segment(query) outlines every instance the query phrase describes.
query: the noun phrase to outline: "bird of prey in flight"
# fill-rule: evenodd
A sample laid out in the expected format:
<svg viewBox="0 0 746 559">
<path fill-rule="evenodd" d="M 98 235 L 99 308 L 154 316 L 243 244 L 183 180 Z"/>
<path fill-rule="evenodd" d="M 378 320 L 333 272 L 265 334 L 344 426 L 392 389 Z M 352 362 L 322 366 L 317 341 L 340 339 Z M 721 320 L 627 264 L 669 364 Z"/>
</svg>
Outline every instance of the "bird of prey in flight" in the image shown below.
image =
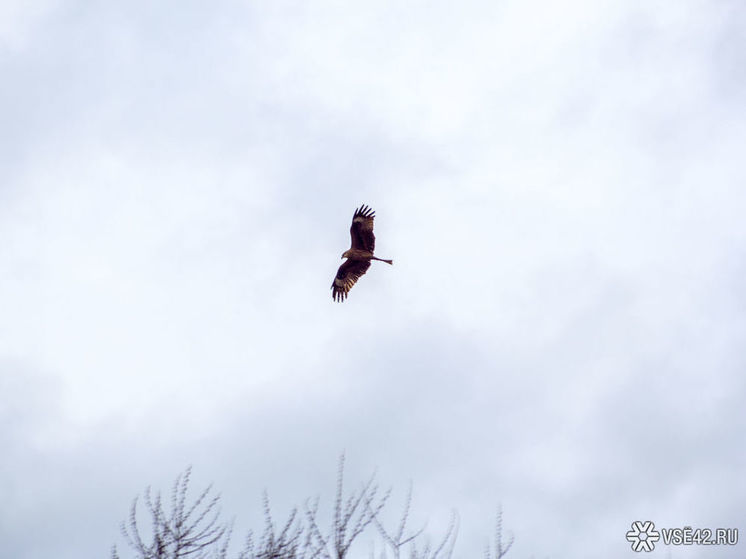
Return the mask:
<svg viewBox="0 0 746 559">
<path fill-rule="evenodd" d="M 365 205 L 361 205 L 354 213 L 350 229 L 351 241 L 351 247 L 342 254 L 342 258 L 348 258 L 339 268 L 331 286 L 333 300 L 340 302 L 345 300 L 350 290 L 361 276 L 365 274 L 371 264 L 371 259 L 393 264 L 392 260 L 382 259 L 373 255 L 375 247 L 375 237 L 373 232 L 375 212 Z"/>
</svg>

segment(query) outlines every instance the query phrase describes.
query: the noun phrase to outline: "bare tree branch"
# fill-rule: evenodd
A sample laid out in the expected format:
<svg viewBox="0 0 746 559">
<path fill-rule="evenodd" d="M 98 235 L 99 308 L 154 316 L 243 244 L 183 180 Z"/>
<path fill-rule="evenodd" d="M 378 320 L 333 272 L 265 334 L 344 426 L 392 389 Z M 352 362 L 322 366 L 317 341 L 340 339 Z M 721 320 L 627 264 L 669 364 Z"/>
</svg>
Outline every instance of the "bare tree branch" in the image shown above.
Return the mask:
<svg viewBox="0 0 746 559">
<path fill-rule="evenodd" d="M 454 510 L 451 516 L 451 520 L 444 536 L 440 543 L 434 549 L 427 539 L 422 549 L 418 550 L 416 545 L 416 541 L 412 541 L 410 558 L 413 559 L 451 559 L 453 550 L 458 533 L 458 527 L 459 525 L 458 516 Z"/>
<path fill-rule="evenodd" d="M 375 474 L 359 491 L 351 493 L 345 500 L 344 491 L 344 453 L 340 458 L 339 462 L 336 492 L 331 531 L 329 535 L 325 535 L 320 528 L 317 521 L 318 509 L 318 499 L 314 500 L 312 504 L 306 503 L 306 516 L 312 538 L 312 547 L 317 556 L 327 559 L 345 559 L 353 543 L 374 519 L 376 514 L 383 508 L 388 497 L 388 492 L 378 500 L 376 496 L 379 488 L 375 485 Z"/>
<path fill-rule="evenodd" d="M 503 540 L 502 525 L 502 507 L 499 505 L 496 516 L 494 551 L 494 556 L 488 543 L 485 553 L 485 559 L 501 559 L 505 556 L 512 546 L 514 542 L 514 535 L 510 534 L 509 540 L 506 544 Z"/>
<path fill-rule="evenodd" d="M 170 512 L 164 509 L 160 492 L 153 497 L 149 486 L 144 493 L 145 508 L 150 514 L 152 525 L 152 541 L 148 544 L 144 540 L 137 522 L 137 497 L 132 504 L 128 524 L 122 524 L 122 532 L 129 546 L 135 550 L 139 559 L 204 559 L 211 557 L 222 559 L 226 558 L 231 532 L 230 525 L 220 523 L 219 495 L 210 497 L 212 487 L 208 486 L 191 505 L 187 505 L 187 494 L 191 471 L 189 467 L 185 472 L 177 477 L 172 490 Z M 116 548 L 111 555 L 118 559 Z"/>
<path fill-rule="evenodd" d="M 400 521 L 394 530 L 388 531 L 381 520 L 381 513 L 390 496 L 390 490 L 381 494 L 373 474 L 358 490 L 346 493 L 344 485 L 344 453 L 339 461 L 335 498 L 329 531 L 321 530 L 319 519 L 319 499 L 306 500 L 302 515 L 294 508 L 284 523 L 278 525 L 274 522 L 267 492 L 263 494 L 265 525 L 261 538 L 256 543 L 251 532 L 247 534 L 245 546 L 237 555 L 237 559 L 348 559 L 352 546 L 372 523 L 382 539 L 381 559 L 386 559 L 388 549 L 395 559 L 402 559 L 402 551 L 407 544 L 410 548 L 410 559 L 451 559 L 458 532 L 458 517 L 454 511 L 444 537 L 434 547 L 424 533 L 427 525 L 416 531 L 408 530 L 408 522 L 412 499 L 412 484 L 408 488 Z M 191 467 L 187 469 L 175 479 L 166 507 L 159 492 L 152 493 L 150 486 L 144 490 L 142 499 L 134 498 L 127 520 L 120 525 L 123 536 L 130 548 L 134 550 L 136 559 L 226 559 L 233 526 L 220 520 L 220 495 L 212 495 L 212 484 L 191 500 L 187 494 L 191 478 Z M 488 544 L 484 559 L 502 559 L 511 548 L 514 540 L 512 534 L 507 542 L 503 541 L 502 526 L 502 511 L 498 509 L 495 534 L 494 553 Z M 144 534 L 138 521 L 138 504 L 142 504 L 151 525 L 149 531 Z M 112 559 L 121 559 L 115 545 L 111 552 Z M 375 559 L 374 547 L 371 551 L 371 559 Z"/>
<path fill-rule="evenodd" d="M 402 547 L 411 542 L 412 542 L 424 532 L 426 525 L 416 532 L 406 537 L 404 535 L 411 505 L 412 489 L 412 484 L 410 482 L 405 500 L 404 508 L 397 531 L 392 536 L 384 527 L 378 518 L 379 507 L 378 511 L 374 511 L 370 501 L 366 501 L 366 505 L 380 534 L 384 541 L 391 549 L 395 559 L 400 559 Z"/>
</svg>

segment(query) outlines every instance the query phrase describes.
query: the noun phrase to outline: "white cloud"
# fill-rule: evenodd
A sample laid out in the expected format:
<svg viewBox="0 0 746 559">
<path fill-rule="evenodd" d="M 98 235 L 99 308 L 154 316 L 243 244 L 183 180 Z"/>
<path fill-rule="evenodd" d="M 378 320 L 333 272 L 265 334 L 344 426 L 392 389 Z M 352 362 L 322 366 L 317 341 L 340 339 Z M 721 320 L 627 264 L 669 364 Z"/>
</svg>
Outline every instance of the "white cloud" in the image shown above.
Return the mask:
<svg viewBox="0 0 746 559">
<path fill-rule="evenodd" d="M 51 17 L 59 7 L 59 3 L 55 0 L 36 0 L 26 1 L 6 0 L 0 6 L 0 45 L 13 52 L 21 51 L 27 47 L 33 36 L 46 19 Z"/>
</svg>

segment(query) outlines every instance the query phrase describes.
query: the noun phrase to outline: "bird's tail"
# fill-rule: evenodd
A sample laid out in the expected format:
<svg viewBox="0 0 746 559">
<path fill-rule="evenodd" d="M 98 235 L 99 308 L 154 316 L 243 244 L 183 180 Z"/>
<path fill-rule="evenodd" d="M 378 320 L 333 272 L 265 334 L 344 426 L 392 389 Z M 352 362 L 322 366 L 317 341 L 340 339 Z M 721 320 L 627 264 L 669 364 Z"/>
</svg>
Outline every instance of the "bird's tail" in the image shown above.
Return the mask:
<svg viewBox="0 0 746 559">
<path fill-rule="evenodd" d="M 391 265 L 393 265 L 393 260 L 387 259 L 383 259 L 375 257 L 373 257 L 375 260 L 382 261 Z"/>
</svg>

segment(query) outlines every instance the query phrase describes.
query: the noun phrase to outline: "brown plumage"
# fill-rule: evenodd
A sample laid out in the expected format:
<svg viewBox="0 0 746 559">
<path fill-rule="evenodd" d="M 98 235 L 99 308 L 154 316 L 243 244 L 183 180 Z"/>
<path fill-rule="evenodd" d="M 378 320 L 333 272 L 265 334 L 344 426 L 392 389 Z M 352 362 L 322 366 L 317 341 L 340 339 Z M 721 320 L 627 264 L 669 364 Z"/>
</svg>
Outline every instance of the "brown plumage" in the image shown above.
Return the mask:
<svg viewBox="0 0 746 559">
<path fill-rule="evenodd" d="M 375 236 L 373 232 L 375 213 L 367 205 L 363 205 L 354 212 L 350 229 L 351 241 L 351 248 L 342 254 L 342 258 L 347 258 L 347 261 L 340 266 L 332 284 L 332 296 L 335 301 L 341 302 L 345 300 L 350 290 L 361 276 L 365 274 L 371 264 L 371 260 L 383 261 L 389 264 L 393 264 L 392 260 L 378 258 L 373 255 L 375 247 Z"/>
</svg>

